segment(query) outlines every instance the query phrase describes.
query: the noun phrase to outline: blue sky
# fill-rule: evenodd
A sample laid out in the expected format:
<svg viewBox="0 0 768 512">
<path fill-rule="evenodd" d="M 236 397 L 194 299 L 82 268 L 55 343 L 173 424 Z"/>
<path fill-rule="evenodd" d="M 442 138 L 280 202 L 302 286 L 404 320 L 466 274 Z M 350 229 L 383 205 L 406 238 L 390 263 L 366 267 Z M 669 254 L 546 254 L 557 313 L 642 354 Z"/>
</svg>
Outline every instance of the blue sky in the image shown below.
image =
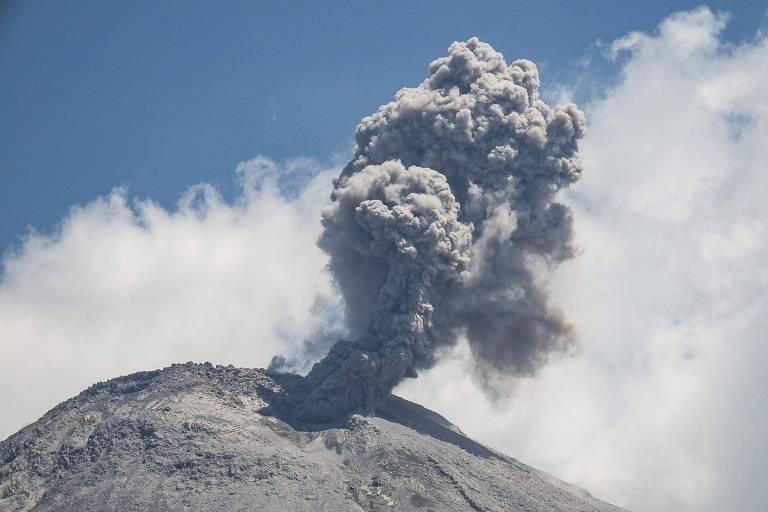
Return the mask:
<svg viewBox="0 0 768 512">
<path fill-rule="evenodd" d="M 525 57 L 539 63 L 544 81 L 567 83 L 579 58 L 590 53 L 596 40 L 608 42 L 632 30 L 652 31 L 660 19 L 672 12 L 698 5 L 689 1 L 617 2 L 481 2 L 471 10 L 466 2 L 276 2 L 130 1 L 3 1 L 0 12 L 0 249 L 16 244 L 28 225 L 48 232 L 73 204 L 86 202 L 119 186 L 127 186 L 132 194 L 172 205 L 188 185 L 206 180 L 231 193 L 233 168 L 238 162 L 262 153 L 278 160 L 298 155 L 328 159 L 335 153 L 349 149 L 357 121 L 388 100 L 399 87 L 417 84 L 425 75 L 427 62 L 443 54 L 451 41 L 477 35 L 511 58 Z M 724 39 L 736 41 L 752 36 L 763 18 L 765 2 L 710 2 L 712 9 L 733 12 Z"/>
</svg>

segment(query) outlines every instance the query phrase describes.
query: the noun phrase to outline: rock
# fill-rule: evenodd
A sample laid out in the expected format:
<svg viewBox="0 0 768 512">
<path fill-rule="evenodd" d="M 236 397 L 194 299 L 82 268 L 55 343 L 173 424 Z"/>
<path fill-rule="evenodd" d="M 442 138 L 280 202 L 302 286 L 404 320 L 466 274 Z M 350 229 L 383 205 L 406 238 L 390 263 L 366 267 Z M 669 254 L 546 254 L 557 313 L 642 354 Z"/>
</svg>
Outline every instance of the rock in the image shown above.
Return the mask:
<svg viewBox="0 0 768 512">
<path fill-rule="evenodd" d="M 621 511 L 589 494 L 471 440 L 444 418 L 416 404 L 391 395 L 375 415 L 353 415 L 322 426 L 302 424 L 291 415 L 289 395 L 301 392 L 303 379 L 295 375 L 273 374 L 260 370 L 187 363 L 156 371 L 142 372 L 100 383 L 52 409 L 38 421 L 0 443 L 0 511 L 232 511 L 272 510 L 309 511 L 513 511 Z"/>
</svg>

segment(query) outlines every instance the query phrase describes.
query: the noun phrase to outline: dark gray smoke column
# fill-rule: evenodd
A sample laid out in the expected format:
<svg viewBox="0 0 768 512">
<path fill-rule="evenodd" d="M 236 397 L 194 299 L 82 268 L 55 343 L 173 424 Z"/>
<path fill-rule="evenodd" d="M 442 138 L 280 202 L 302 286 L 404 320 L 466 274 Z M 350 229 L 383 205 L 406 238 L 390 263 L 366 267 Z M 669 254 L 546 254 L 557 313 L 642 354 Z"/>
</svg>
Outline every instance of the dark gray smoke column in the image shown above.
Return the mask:
<svg viewBox="0 0 768 512">
<path fill-rule="evenodd" d="M 400 89 L 395 98 L 357 126 L 355 154 L 336 181 L 332 204 L 324 214 L 321 246 L 330 256 L 330 268 L 345 298 L 347 318 L 354 341 L 339 341 L 307 377 L 314 389 L 299 410 L 306 419 L 322 420 L 357 409 L 371 409 L 404 377 L 433 365 L 437 346 L 454 344 L 459 335 L 466 334 L 478 365 L 478 373 L 489 388 L 498 376 L 531 374 L 546 361 L 550 352 L 568 347 L 572 339 L 569 326 L 549 304 L 546 291 L 536 281 L 534 269 L 554 265 L 572 256 L 572 223 L 570 209 L 554 200 L 558 190 L 577 180 L 583 170 L 576 142 L 585 132 L 585 116 L 573 105 L 552 109 L 539 99 L 539 77 L 534 63 L 520 59 L 507 66 L 502 55 L 474 37 L 465 43 L 453 42 L 448 55 L 431 63 L 429 77 L 417 87 Z"/>
</svg>

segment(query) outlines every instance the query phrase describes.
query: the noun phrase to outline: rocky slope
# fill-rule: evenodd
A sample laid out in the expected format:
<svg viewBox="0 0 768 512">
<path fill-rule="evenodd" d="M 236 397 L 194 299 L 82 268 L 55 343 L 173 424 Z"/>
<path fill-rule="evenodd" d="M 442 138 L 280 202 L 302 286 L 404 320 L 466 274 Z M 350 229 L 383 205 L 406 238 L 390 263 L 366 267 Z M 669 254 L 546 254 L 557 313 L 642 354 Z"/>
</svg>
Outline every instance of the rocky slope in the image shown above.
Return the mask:
<svg viewBox="0 0 768 512">
<path fill-rule="evenodd" d="M 301 387 L 301 377 L 268 374 L 261 370 L 186 363 L 155 371 L 139 373 L 97 384 L 48 412 L 43 418 L 0 443 L 0 511 L 211 511 L 215 510 L 366 511 L 414 510 L 419 511 L 621 511 L 581 490 L 472 441 L 440 415 L 392 395 L 375 416 L 353 415 L 337 424 L 309 427 L 292 419 L 285 397 Z"/>
</svg>

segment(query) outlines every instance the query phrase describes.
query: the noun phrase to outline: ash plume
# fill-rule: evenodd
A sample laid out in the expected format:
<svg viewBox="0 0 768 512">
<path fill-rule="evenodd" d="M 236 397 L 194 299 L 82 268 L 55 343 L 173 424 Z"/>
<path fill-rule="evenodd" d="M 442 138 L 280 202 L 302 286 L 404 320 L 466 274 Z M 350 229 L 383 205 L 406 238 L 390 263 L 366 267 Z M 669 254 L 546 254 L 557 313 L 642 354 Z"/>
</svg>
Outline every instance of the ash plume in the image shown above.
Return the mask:
<svg viewBox="0 0 768 512">
<path fill-rule="evenodd" d="M 400 380 L 434 364 L 438 347 L 453 345 L 461 334 L 467 337 L 481 377 L 489 384 L 499 375 L 527 375 L 536 371 L 553 351 L 567 349 L 573 338 L 569 325 L 551 304 L 546 291 L 536 279 L 536 269 L 555 265 L 573 255 L 571 211 L 555 200 L 558 190 L 578 180 L 583 169 L 576 142 L 585 132 L 585 116 L 573 105 L 551 108 L 539 98 L 539 76 L 534 63 L 520 59 L 509 64 L 490 46 L 473 38 L 451 44 L 447 56 L 431 62 L 428 78 L 417 87 L 400 89 L 392 101 L 358 124 L 353 157 L 336 180 L 331 204 L 323 214 L 324 231 L 319 244 L 330 255 L 330 269 L 344 297 L 350 339 L 338 341 L 306 377 L 313 389 L 299 409 L 303 417 L 321 421 L 352 410 L 372 409 Z"/>
</svg>

